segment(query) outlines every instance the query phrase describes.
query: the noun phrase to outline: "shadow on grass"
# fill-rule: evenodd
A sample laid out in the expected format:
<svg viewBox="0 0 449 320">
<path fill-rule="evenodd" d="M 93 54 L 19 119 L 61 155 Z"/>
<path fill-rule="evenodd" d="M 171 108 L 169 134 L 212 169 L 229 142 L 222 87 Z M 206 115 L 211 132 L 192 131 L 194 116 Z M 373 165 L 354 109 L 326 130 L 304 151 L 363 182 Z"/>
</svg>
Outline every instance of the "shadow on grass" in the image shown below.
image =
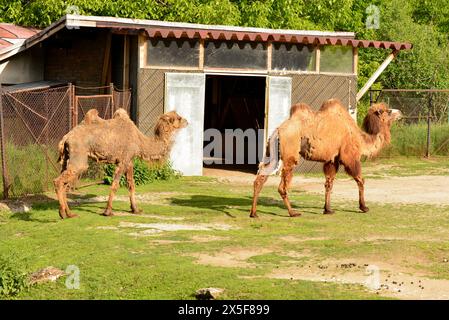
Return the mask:
<svg viewBox="0 0 449 320">
<path fill-rule="evenodd" d="M 60 219 L 59 214 L 59 202 L 55 199 L 43 194 L 43 195 L 24 197 L 17 199 L 18 201 L 32 204 L 32 210 L 25 212 L 16 212 L 11 214 L 10 218 L 18 220 L 34 222 L 45 223 L 53 223 Z M 86 203 L 72 203 L 78 199 L 82 200 L 92 198 L 96 196 L 95 194 L 68 194 L 67 198 L 73 201 L 69 205 L 72 210 L 83 211 L 98 214 L 97 211 L 90 210 L 83 207 Z M 54 219 L 48 218 L 39 213 L 43 211 L 54 211 L 55 213 Z M 101 202 L 88 202 L 90 204 L 103 203 Z"/>
<path fill-rule="evenodd" d="M 215 210 L 223 213 L 231 217 L 236 218 L 231 214 L 232 210 L 237 210 L 249 214 L 252 203 L 252 197 L 242 197 L 238 198 L 234 197 L 224 197 L 204 195 L 193 195 L 186 199 L 182 199 L 172 198 L 170 203 L 178 206 L 193 207 L 203 209 Z M 258 213 L 270 215 L 284 218 L 285 217 L 289 217 L 286 208 L 281 200 L 275 200 L 269 197 L 259 197 L 258 206 Z M 322 207 L 308 207 L 291 205 L 291 206 L 301 212 L 306 212 L 304 209 L 317 209 L 322 210 Z M 266 207 L 274 207 L 284 210 L 280 213 L 267 210 Z M 316 211 L 306 211 L 309 213 L 316 214 Z"/>
</svg>

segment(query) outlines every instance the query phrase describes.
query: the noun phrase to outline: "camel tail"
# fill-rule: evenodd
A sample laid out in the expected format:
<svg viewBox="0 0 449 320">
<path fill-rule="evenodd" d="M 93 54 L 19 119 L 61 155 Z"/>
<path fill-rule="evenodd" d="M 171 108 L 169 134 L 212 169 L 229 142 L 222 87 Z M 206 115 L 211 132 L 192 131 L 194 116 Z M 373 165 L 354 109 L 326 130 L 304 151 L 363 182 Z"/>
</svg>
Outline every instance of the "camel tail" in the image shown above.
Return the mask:
<svg viewBox="0 0 449 320">
<path fill-rule="evenodd" d="M 258 175 L 267 175 L 276 174 L 279 170 L 281 166 L 282 162 L 280 159 L 279 140 L 279 133 L 277 128 L 270 137 L 266 147 L 266 151 L 264 157 L 262 161 L 259 165 Z"/>
</svg>

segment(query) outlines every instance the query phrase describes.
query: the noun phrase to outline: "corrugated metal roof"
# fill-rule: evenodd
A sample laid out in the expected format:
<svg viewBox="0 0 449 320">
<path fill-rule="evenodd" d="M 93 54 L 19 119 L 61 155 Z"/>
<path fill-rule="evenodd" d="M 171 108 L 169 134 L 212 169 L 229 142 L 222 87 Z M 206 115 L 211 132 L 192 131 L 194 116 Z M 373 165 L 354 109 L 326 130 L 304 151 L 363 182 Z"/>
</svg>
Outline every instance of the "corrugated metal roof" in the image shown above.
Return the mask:
<svg viewBox="0 0 449 320">
<path fill-rule="evenodd" d="M 24 40 L 29 38 L 37 34 L 40 30 L 34 28 L 30 28 L 18 26 L 13 24 L 5 23 L 0 23 L 0 49 L 8 47 L 15 44 L 20 44 L 24 42 Z"/>
<path fill-rule="evenodd" d="M 318 45 L 332 45 L 349 46 L 361 48 L 366 48 L 370 47 L 377 48 L 399 50 L 412 49 L 412 44 L 408 43 L 383 41 L 363 40 L 357 40 L 352 38 L 342 37 L 302 36 L 295 34 L 284 34 L 261 32 L 249 32 L 221 31 L 195 30 L 191 29 L 187 30 L 183 29 L 165 28 L 147 28 L 146 31 L 149 37 L 162 38 L 188 38 L 192 39 L 196 38 L 208 40 L 227 40 L 250 41 L 269 41 L 293 43 L 300 43 Z"/>
<path fill-rule="evenodd" d="M 0 34 L 0 62 L 42 41 L 63 28 L 73 29 L 82 28 L 108 28 L 119 31 L 130 32 L 146 32 L 150 37 L 194 38 L 220 40 L 272 41 L 321 45 L 339 45 L 366 48 L 370 47 L 383 49 L 404 50 L 413 48 L 411 43 L 368 40 L 356 40 L 354 32 L 341 32 L 298 30 L 287 30 L 213 25 L 203 25 L 197 24 L 135 19 L 76 15 L 67 15 L 41 31 L 31 28 L 25 28 L 8 24 L 1 24 L 3 27 Z M 2 37 L 2 35 L 10 37 L 15 34 L 15 39 Z M 18 40 L 23 40 L 17 44 L 13 42 Z"/>
</svg>

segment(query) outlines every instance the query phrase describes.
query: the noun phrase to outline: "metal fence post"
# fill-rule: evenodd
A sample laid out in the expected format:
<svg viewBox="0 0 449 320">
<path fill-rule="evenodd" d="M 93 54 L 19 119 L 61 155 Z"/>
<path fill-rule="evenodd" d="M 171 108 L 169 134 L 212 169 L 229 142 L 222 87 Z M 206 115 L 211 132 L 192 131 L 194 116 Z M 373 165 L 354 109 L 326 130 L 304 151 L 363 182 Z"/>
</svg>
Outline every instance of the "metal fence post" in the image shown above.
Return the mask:
<svg viewBox="0 0 449 320">
<path fill-rule="evenodd" d="M 0 85 L 0 131 L 1 131 L 0 135 L 1 152 L 2 168 L 3 190 L 3 198 L 6 199 L 9 197 L 9 187 L 10 187 L 7 168 L 5 149 L 5 138 L 4 125 L 3 100 L 3 90 L 1 84 Z"/>
<path fill-rule="evenodd" d="M 431 129 L 431 118 L 432 100 L 432 94 L 433 93 L 429 92 L 428 103 L 427 123 L 427 137 L 426 154 L 426 158 L 428 158 L 430 157 L 430 153 L 431 135 L 430 137 Z"/>
</svg>

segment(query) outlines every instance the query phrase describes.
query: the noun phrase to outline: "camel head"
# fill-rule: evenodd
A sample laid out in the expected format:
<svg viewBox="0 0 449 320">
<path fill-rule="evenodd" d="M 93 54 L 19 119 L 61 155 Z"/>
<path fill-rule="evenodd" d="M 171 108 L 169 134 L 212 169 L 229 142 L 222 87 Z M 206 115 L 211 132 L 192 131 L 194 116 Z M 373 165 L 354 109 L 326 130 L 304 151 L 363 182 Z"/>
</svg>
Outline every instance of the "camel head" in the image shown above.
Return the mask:
<svg viewBox="0 0 449 320">
<path fill-rule="evenodd" d="M 155 127 L 155 136 L 165 139 L 169 139 L 174 132 L 179 129 L 185 128 L 188 124 L 187 120 L 182 117 L 177 113 L 175 111 L 171 111 L 162 115 L 159 119 Z"/>
<path fill-rule="evenodd" d="M 390 129 L 393 122 L 400 119 L 402 115 L 401 111 L 396 109 L 391 109 L 384 103 L 380 103 L 372 105 L 369 110 L 363 122 L 363 129 L 369 134 L 375 135 L 380 133 L 384 135 L 386 144 L 390 144 Z"/>
</svg>

